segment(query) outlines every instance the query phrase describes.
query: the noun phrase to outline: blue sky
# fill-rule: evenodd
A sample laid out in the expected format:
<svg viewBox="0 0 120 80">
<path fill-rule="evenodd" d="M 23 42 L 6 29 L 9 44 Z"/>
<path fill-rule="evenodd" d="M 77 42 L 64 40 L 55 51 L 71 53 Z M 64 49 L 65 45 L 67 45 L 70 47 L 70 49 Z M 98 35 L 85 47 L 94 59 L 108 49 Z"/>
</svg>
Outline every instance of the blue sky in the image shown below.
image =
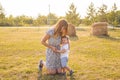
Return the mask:
<svg viewBox="0 0 120 80">
<path fill-rule="evenodd" d="M 25 15 L 29 16 L 36 17 L 40 14 L 43 15 L 48 15 L 49 13 L 49 4 L 50 6 L 50 12 L 51 12 L 57 15 L 58 16 L 65 16 L 66 13 L 69 9 L 70 4 L 73 3 L 75 4 L 73 5 L 75 5 L 77 9 L 77 13 L 78 13 L 82 16 L 80 17 L 84 17 L 86 14 L 87 9 L 91 2 L 93 2 L 96 8 L 102 6 L 100 5 L 105 4 L 109 7 L 108 8 L 109 11 L 115 2 L 118 8 L 119 11 L 120 9 L 120 0 L 0 0 L 0 2 L 2 6 L 5 10 L 5 14 L 8 16 L 12 14 L 14 16 Z"/>
</svg>

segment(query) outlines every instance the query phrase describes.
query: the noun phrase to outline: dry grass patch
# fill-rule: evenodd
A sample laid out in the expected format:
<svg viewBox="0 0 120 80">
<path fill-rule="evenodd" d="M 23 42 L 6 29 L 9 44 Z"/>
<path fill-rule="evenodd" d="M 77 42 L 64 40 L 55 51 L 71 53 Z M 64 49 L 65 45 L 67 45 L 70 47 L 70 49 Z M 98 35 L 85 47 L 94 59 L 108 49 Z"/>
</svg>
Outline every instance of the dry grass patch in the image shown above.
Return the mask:
<svg viewBox="0 0 120 80">
<path fill-rule="evenodd" d="M 40 40 L 44 34 L 47 29 L 37 28 L 0 28 L 0 80 L 47 80 L 73 80 L 119 80 L 120 78 L 120 53 L 119 55 L 120 47 L 120 30 L 109 30 L 109 37 L 97 37 L 89 35 L 90 33 L 90 29 L 80 30 L 76 30 L 76 33 L 78 37 L 78 39 L 71 39 L 71 47 L 69 61 L 69 65 L 75 72 L 71 78 L 68 74 L 66 77 L 56 75 L 54 76 L 50 76 L 43 74 L 46 73 L 45 68 L 41 77 L 40 73 L 38 71 L 38 61 L 41 59 L 45 60 L 45 49 L 46 49 L 42 44 L 41 46 Z"/>
</svg>

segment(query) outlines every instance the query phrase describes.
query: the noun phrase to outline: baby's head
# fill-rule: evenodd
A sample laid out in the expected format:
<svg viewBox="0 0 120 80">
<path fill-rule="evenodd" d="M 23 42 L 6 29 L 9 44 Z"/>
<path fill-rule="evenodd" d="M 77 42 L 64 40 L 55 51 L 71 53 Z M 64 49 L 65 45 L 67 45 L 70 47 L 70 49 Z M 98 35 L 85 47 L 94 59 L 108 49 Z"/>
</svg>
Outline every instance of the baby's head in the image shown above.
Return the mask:
<svg viewBox="0 0 120 80">
<path fill-rule="evenodd" d="M 62 44 L 66 44 L 69 43 L 69 40 L 67 36 L 62 36 L 61 40 L 62 42 Z"/>
</svg>

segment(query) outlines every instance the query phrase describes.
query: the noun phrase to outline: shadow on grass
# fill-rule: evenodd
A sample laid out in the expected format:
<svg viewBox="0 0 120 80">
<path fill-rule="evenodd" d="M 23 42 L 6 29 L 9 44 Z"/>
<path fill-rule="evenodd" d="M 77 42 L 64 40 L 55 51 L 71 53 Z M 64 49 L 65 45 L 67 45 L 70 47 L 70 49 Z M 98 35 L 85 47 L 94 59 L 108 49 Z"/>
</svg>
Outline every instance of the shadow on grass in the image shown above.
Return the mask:
<svg viewBox="0 0 120 80">
<path fill-rule="evenodd" d="M 102 38 L 114 41 L 120 41 L 120 37 L 116 37 L 106 36 L 97 36 L 98 38 Z"/>
<path fill-rule="evenodd" d="M 73 38 L 72 36 L 68 38 L 72 41 L 75 41 L 79 39 L 78 36 L 74 36 Z"/>
<path fill-rule="evenodd" d="M 76 28 L 77 31 L 88 31 L 86 29 L 82 28 Z"/>
<path fill-rule="evenodd" d="M 37 80 L 76 80 L 74 77 L 74 75 L 70 76 L 65 75 L 61 75 L 55 74 L 57 75 L 52 75 L 42 74 L 42 72 L 38 72 L 38 76 Z"/>
</svg>

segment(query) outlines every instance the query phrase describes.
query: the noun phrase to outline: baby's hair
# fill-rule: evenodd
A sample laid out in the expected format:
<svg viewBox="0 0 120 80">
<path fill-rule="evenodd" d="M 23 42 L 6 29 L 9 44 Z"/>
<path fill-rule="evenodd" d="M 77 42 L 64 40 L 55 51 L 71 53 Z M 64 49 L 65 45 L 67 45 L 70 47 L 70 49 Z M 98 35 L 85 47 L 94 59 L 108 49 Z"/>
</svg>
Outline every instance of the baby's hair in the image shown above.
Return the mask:
<svg viewBox="0 0 120 80">
<path fill-rule="evenodd" d="M 68 41 L 70 39 L 66 36 L 62 36 L 61 40 L 63 38 L 67 38 Z"/>
</svg>

